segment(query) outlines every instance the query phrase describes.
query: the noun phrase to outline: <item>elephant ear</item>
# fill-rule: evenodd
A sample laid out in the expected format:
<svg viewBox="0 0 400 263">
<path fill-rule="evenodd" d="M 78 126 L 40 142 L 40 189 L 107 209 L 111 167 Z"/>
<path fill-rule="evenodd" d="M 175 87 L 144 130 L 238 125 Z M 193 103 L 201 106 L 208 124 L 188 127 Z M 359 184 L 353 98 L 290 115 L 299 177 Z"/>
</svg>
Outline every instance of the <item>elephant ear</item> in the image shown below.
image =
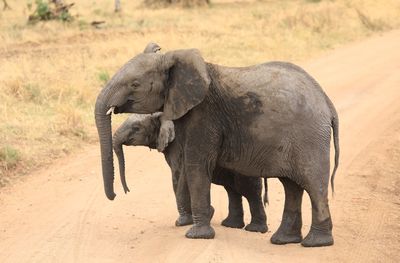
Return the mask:
<svg viewBox="0 0 400 263">
<path fill-rule="evenodd" d="M 163 118 L 169 120 L 174 120 L 181 117 L 194 107 L 203 101 L 208 91 L 211 80 L 208 73 L 206 64 L 198 50 L 194 49 L 190 49 L 188 50 L 182 50 L 172 51 L 165 54 L 165 59 L 169 76 L 168 79 L 166 99 L 164 105 Z"/>
<path fill-rule="evenodd" d="M 161 48 L 157 43 L 151 42 L 145 47 L 145 48 L 143 52 L 144 53 L 156 53 L 160 51 L 161 49 Z"/>
</svg>

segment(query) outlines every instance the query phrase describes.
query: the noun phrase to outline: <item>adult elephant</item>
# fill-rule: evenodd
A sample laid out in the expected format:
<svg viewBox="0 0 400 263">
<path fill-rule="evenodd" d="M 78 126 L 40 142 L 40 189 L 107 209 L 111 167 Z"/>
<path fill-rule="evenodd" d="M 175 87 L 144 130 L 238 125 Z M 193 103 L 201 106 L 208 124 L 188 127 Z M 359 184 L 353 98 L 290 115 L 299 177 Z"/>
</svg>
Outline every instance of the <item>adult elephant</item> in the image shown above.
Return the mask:
<svg viewBox="0 0 400 263">
<path fill-rule="evenodd" d="M 163 110 L 163 121 L 174 121 L 176 127 L 183 135 L 183 160 L 186 178 L 190 193 L 194 224 L 186 233 L 187 238 L 213 238 L 215 233 L 210 224 L 210 191 L 211 177 L 216 166 L 250 176 L 277 177 L 282 181 L 285 192 L 285 205 L 281 225 L 271 239 L 271 243 L 280 244 L 302 242 L 302 246 L 324 246 L 333 244 L 331 217 L 328 204 L 328 186 L 329 182 L 331 129 L 332 127 L 335 149 L 335 165 L 331 179 L 333 188 L 334 175 L 338 165 L 339 148 L 338 143 L 338 116 L 332 103 L 315 80 L 299 67 L 289 63 L 275 62 L 240 68 L 225 67 L 205 62 L 197 49 L 171 51 L 165 54 L 155 53 L 145 53 L 137 55 L 121 68 L 109 82 L 99 95 L 96 104 L 96 124 L 99 132 L 102 151 L 103 174 L 106 193 L 109 198 L 114 198 L 113 185 L 113 167 L 110 117 L 105 114 L 112 111 L 116 113 L 125 112 L 148 113 Z M 312 206 L 312 224 L 309 232 L 303 241 L 301 233 L 301 206 L 303 189 L 309 194 Z"/>
</svg>

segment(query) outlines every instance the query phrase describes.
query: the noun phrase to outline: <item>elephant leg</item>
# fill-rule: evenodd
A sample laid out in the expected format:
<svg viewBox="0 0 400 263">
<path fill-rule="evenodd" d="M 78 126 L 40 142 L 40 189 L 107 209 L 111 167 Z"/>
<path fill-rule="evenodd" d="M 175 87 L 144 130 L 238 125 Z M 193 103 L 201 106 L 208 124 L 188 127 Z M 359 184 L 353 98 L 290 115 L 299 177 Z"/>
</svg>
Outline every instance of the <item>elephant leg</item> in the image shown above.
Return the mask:
<svg viewBox="0 0 400 263">
<path fill-rule="evenodd" d="M 330 159 L 329 148 L 329 141 L 325 144 L 327 145 L 326 149 L 321 152 L 320 148 L 316 151 L 314 161 L 319 165 L 313 166 L 309 166 L 306 175 L 302 177 L 304 181 L 304 188 L 309 195 L 311 201 L 312 211 L 312 221 L 309 233 L 307 235 L 303 240 L 301 244 L 306 247 L 316 247 L 333 245 L 334 242 L 332 234 L 332 230 L 333 226 L 329 208 L 328 201 L 329 170 Z"/>
<path fill-rule="evenodd" d="M 246 225 L 245 230 L 247 231 L 265 233 L 269 230 L 268 229 L 266 222 L 266 216 L 264 207 L 261 198 L 261 192 L 257 194 L 259 195 L 254 194 L 247 196 L 246 197 L 248 201 L 250 209 L 251 215 L 251 220 L 250 224 Z"/>
<path fill-rule="evenodd" d="M 191 206 L 194 225 L 187 231 L 185 236 L 188 238 L 197 239 L 210 239 L 214 238 L 215 234 L 214 229 L 210 225 L 210 221 L 214 211 L 210 204 L 210 198 L 211 176 L 208 175 L 207 167 L 203 167 L 199 165 L 187 165 L 186 170 L 186 178 L 188 183 L 191 200 Z"/>
<path fill-rule="evenodd" d="M 283 185 L 285 193 L 285 201 L 283 214 L 280 226 L 276 232 L 272 235 L 271 239 L 271 243 L 276 244 L 299 243 L 302 241 L 302 236 L 301 232 L 302 222 L 301 206 L 303 193 L 304 190 L 298 185 L 291 180 L 287 178 L 279 178 Z"/>
<path fill-rule="evenodd" d="M 188 187 L 185 176 L 184 174 L 180 174 L 178 179 L 176 183 L 176 187 L 174 187 L 176 199 L 177 206 L 179 214 L 179 216 L 175 223 L 176 226 L 182 226 L 189 225 L 193 224 L 193 220 L 192 216 L 191 205 L 190 195 Z"/>
<path fill-rule="evenodd" d="M 176 145 L 172 145 L 169 153 L 166 157 L 167 162 L 171 169 L 172 174 L 172 178 L 173 188 L 176 200 L 177 207 L 179 215 L 178 219 L 174 222 L 176 226 L 182 226 L 189 225 L 193 223 L 190 201 L 190 196 L 186 180 L 184 173 L 183 164 L 183 159 L 182 152 Z"/>
<path fill-rule="evenodd" d="M 311 200 L 312 210 L 312 222 L 311 227 L 309 232 L 302 242 L 301 244 L 306 247 L 311 247 L 328 246 L 333 245 L 334 242 L 332 234 L 332 230 L 333 226 L 329 209 L 328 200 L 327 194 L 328 194 L 327 188 L 321 191 L 319 187 L 311 187 L 308 189 L 306 188 Z"/>
<path fill-rule="evenodd" d="M 242 196 L 238 193 L 228 186 L 224 186 L 225 190 L 227 191 L 229 202 L 229 207 L 228 205 L 229 210 L 227 218 L 224 219 L 221 223 L 221 225 L 228 227 L 235 228 L 243 228 L 244 226 L 243 213 Z"/>
</svg>

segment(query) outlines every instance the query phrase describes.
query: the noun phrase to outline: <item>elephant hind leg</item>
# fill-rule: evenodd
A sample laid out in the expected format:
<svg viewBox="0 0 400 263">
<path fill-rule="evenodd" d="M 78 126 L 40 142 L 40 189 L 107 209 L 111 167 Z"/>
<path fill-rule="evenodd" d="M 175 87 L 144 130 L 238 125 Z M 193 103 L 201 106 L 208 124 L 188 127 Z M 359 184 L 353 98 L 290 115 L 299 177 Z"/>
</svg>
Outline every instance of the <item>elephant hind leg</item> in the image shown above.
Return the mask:
<svg viewBox="0 0 400 263">
<path fill-rule="evenodd" d="M 330 170 L 329 168 L 330 164 L 329 139 L 328 135 L 327 140 L 316 143 L 311 143 L 306 146 L 309 148 L 302 149 L 309 154 L 299 154 L 296 163 L 296 178 L 300 184 L 308 194 L 311 200 L 312 212 L 312 221 L 310 231 L 300 244 L 306 247 L 316 247 L 333 245 L 332 226 L 332 222 L 328 202 L 328 190 Z"/>
<path fill-rule="evenodd" d="M 312 222 L 311 227 L 309 232 L 302 242 L 302 245 L 306 247 L 311 247 L 328 246 L 333 245 L 334 242 L 332 234 L 332 222 L 328 204 L 327 191 L 322 192 L 317 189 L 312 189 L 307 191 L 310 196 L 312 208 Z"/>
<path fill-rule="evenodd" d="M 275 244 L 300 243 L 302 240 L 301 228 L 302 226 L 302 214 L 301 210 L 302 198 L 304 190 L 297 184 L 291 180 L 287 178 L 279 178 L 283 185 L 285 194 L 285 200 L 284 209 L 280 226 L 276 232 L 272 235 L 271 239 L 271 243 Z"/>
<path fill-rule="evenodd" d="M 257 195 L 259 196 L 252 196 L 246 197 L 248 201 L 250 209 L 251 215 L 251 221 L 245 228 L 246 231 L 255 232 L 265 233 L 269 230 L 268 229 L 266 222 L 266 216 L 263 204 L 261 199 L 261 195 Z"/>
<path fill-rule="evenodd" d="M 332 223 L 330 211 L 329 212 L 328 197 L 329 171 L 329 165 L 324 166 L 320 166 L 316 173 L 312 174 L 314 176 L 307 177 L 303 177 L 311 179 L 304 183 L 305 190 L 306 190 L 310 197 L 312 209 L 312 221 L 310 230 L 307 236 L 303 239 L 302 244 L 303 246 L 308 247 L 328 246 L 334 244 L 332 233 Z M 325 167 L 327 169 L 320 169 Z"/>
<path fill-rule="evenodd" d="M 261 178 L 251 177 L 235 173 L 233 177 L 233 188 L 236 193 L 246 198 L 249 204 L 251 215 L 251 220 L 250 224 L 246 225 L 245 230 L 247 231 L 265 233 L 269 230 L 266 223 L 266 216 L 261 196 L 262 192 L 262 182 Z"/>
<path fill-rule="evenodd" d="M 228 186 L 224 186 L 227 192 L 229 201 L 229 210 L 227 218 L 224 219 L 221 223 L 221 225 L 228 227 L 235 228 L 243 228 L 244 226 L 243 213 L 242 196 L 238 193 Z"/>
</svg>

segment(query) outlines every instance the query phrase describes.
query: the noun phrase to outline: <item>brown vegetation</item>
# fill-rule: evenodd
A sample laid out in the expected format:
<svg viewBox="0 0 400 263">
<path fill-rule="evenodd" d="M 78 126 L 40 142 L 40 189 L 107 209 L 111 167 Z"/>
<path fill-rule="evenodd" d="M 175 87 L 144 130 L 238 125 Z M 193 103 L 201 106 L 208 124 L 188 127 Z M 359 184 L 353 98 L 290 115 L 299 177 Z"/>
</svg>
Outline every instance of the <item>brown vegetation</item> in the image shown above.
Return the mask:
<svg viewBox="0 0 400 263">
<path fill-rule="evenodd" d="M 7 0 L 3 0 L 3 10 L 10 10 L 11 9 L 7 2 Z"/>
<path fill-rule="evenodd" d="M 143 1 L 145 5 L 145 6 L 152 7 L 160 7 L 175 6 L 190 7 L 194 7 L 205 6 L 210 4 L 210 0 L 145 0 Z"/>
<path fill-rule="evenodd" d="M 141 2 L 124 1 L 122 12 L 114 13 L 113 1 L 100 0 L 94 5 L 89 1 L 77 1 L 70 14 L 78 17 L 69 24 L 56 21 L 39 22 L 34 25 L 27 25 L 27 17 L 30 12 L 24 0 L 14 0 L 12 10 L 0 13 L 0 101 L 0 183 L 10 174 L 20 174 L 65 155 L 84 144 L 97 140 L 93 117 L 94 99 L 102 86 L 124 62 L 139 52 L 150 41 L 158 42 L 164 50 L 194 47 L 199 48 L 207 61 L 234 66 L 244 66 L 271 60 L 301 61 L 318 55 L 324 51 L 390 29 L 399 28 L 400 2 L 395 0 L 387 0 L 377 3 L 371 0 L 335 1 L 322 1 L 316 2 L 305 0 L 283 1 L 251 1 L 235 2 L 228 0 L 213 1 L 209 7 L 183 9 L 174 7 L 155 9 L 143 8 Z M 106 21 L 100 29 L 91 26 L 91 21 Z"/>
</svg>

